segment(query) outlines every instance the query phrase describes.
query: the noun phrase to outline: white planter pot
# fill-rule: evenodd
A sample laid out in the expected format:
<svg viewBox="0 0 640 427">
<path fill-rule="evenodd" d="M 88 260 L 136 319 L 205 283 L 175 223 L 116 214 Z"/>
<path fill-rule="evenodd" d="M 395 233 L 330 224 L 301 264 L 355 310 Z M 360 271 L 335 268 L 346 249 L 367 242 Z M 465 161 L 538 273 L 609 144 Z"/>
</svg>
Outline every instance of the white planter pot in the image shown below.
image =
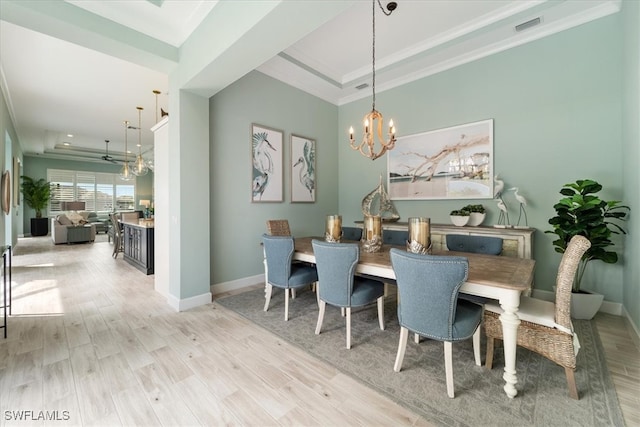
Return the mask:
<svg viewBox="0 0 640 427">
<path fill-rule="evenodd" d="M 458 216 L 450 215 L 450 219 L 453 224 L 457 226 L 465 226 L 469 221 L 470 216 Z"/>
<path fill-rule="evenodd" d="M 604 295 L 583 291 L 579 293 L 571 293 L 571 317 L 575 319 L 589 320 L 593 318 L 598 311 L 602 304 L 604 299 Z"/>
<path fill-rule="evenodd" d="M 476 226 L 481 225 L 484 220 L 486 216 L 486 213 L 471 212 L 469 218 L 467 225 L 472 226 Z"/>
</svg>

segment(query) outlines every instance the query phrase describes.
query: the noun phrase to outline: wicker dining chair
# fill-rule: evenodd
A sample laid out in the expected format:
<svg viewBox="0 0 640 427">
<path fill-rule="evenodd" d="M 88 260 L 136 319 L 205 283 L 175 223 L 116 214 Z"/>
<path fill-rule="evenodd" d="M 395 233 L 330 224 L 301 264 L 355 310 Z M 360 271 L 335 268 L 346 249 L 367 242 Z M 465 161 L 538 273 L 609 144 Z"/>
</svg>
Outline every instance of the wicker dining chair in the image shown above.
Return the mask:
<svg viewBox="0 0 640 427">
<path fill-rule="evenodd" d="M 574 399 L 579 399 L 574 374 L 576 366 L 576 357 L 579 347 L 578 338 L 573 329 L 570 314 L 570 301 L 573 280 L 581 258 L 591 245 L 588 239 L 582 236 L 574 236 L 569 243 L 560 262 L 556 280 L 556 298 L 555 303 L 524 296 L 521 299 L 517 314 L 521 321 L 518 327 L 517 338 L 517 344 L 539 354 L 564 367 L 570 396 Z M 494 344 L 495 339 L 502 339 L 502 325 L 499 318 L 502 310 L 499 306 L 492 304 L 485 304 L 484 322 L 487 339 L 486 367 L 491 370 L 493 362 Z"/>
<path fill-rule="evenodd" d="M 289 225 L 288 220 L 284 219 L 279 219 L 275 220 L 266 220 L 268 234 L 272 236 L 291 236 L 291 233 Z"/>
</svg>

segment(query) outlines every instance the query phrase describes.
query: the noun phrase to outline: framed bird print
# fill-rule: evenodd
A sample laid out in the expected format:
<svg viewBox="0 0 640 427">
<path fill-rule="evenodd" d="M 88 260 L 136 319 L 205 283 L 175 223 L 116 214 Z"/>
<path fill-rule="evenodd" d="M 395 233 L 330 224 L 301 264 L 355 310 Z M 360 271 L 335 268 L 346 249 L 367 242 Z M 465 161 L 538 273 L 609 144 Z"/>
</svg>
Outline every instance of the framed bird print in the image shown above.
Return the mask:
<svg viewBox="0 0 640 427">
<path fill-rule="evenodd" d="M 252 202 L 283 202 L 283 132 L 279 130 L 274 129 L 261 125 L 253 124 L 251 125 L 252 186 Z"/>
<path fill-rule="evenodd" d="M 313 203 L 316 199 L 316 176 L 315 171 L 316 167 L 315 158 L 316 151 L 315 140 L 310 139 L 299 135 L 292 134 L 290 138 L 291 146 L 290 171 L 291 181 L 291 202 L 308 202 Z"/>
</svg>

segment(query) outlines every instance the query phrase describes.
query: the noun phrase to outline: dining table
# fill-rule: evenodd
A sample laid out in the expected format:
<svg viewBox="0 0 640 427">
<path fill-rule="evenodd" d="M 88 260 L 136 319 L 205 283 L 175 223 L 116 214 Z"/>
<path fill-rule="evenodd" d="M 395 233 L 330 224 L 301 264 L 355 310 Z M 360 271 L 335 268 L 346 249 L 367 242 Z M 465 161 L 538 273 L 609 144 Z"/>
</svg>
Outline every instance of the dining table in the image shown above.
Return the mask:
<svg viewBox="0 0 640 427">
<path fill-rule="evenodd" d="M 529 293 L 532 285 L 535 265 L 535 261 L 531 259 L 502 256 L 450 251 L 434 251 L 431 255 L 442 256 L 462 256 L 468 259 L 469 267 L 468 278 L 459 291 L 463 293 L 497 300 L 503 310 L 500 319 L 503 330 L 503 343 L 505 364 L 503 378 L 505 382 L 504 390 L 509 398 L 514 398 L 517 394 L 516 354 L 517 336 L 518 327 L 520 320 L 517 314 L 521 295 Z M 383 245 L 379 251 L 371 253 L 360 250 L 360 257 L 356 270 L 356 274 L 374 276 L 384 279 L 396 279 L 390 258 L 389 250 L 394 247 L 403 249 L 403 246 Z M 292 259 L 315 264 L 315 258 L 312 245 L 312 240 L 324 240 L 323 236 L 295 238 L 295 250 Z"/>
</svg>

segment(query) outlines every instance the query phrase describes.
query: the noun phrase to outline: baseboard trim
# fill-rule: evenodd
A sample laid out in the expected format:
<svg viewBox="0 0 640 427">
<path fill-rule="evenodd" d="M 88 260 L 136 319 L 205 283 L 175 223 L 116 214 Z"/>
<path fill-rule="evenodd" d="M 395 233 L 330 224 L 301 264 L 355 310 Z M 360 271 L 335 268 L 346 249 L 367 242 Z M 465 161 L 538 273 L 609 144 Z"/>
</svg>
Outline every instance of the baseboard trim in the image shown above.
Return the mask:
<svg viewBox="0 0 640 427">
<path fill-rule="evenodd" d="M 264 284 L 265 280 L 264 274 L 260 274 L 253 276 L 247 277 L 231 281 L 218 283 L 211 286 L 210 289 L 212 295 L 216 295 L 227 292 L 241 289 L 249 287 L 260 284 Z"/>
<path fill-rule="evenodd" d="M 632 339 L 636 347 L 640 349 L 640 330 L 636 326 L 632 320 L 630 315 L 624 306 L 623 308 L 623 315 L 626 320 L 627 328 Z"/>
<path fill-rule="evenodd" d="M 602 305 L 599 310 L 599 312 L 621 316 L 623 315 L 623 307 L 621 303 L 616 303 L 608 301 L 603 301 Z M 555 301 L 555 294 L 553 291 L 541 290 L 533 289 L 532 296 L 536 298 L 548 301 Z"/>
<path fill-rule="evenodd" d="M 209 292 L 199 295 L 183 299 L 179 299 L 170 294 L 167 298 L 167 302 L 172 308 L 178 312 L 185 311 L 199 306 L 208 304 L 212 302 L 212 294 Z"/>
</svg>

